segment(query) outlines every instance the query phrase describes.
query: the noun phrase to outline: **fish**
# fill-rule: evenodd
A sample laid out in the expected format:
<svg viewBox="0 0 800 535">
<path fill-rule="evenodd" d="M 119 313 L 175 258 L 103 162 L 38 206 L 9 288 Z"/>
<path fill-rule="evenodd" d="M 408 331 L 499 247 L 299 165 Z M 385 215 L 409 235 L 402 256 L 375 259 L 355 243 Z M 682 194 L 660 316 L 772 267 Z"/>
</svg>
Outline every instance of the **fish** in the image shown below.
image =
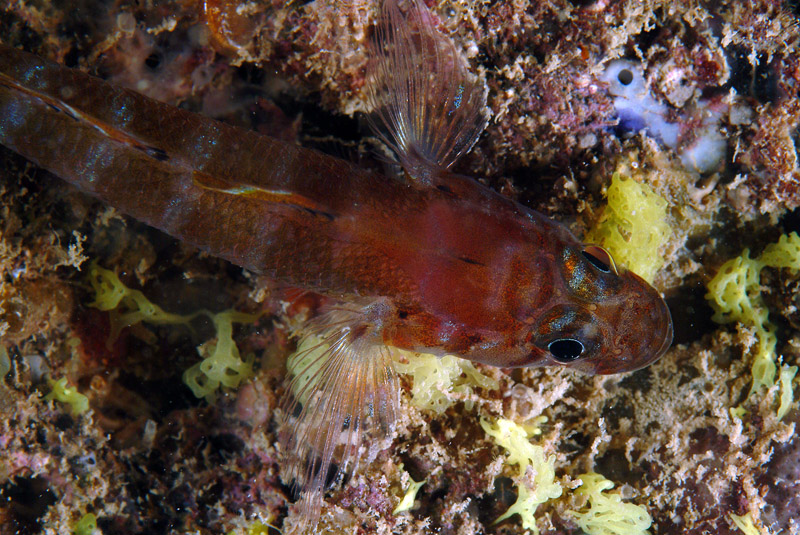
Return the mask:
<svg viewBox="0 0 800 535">
<path fill-rule="evenodd" d="M 392 436 L 400 407 L 398 379 L 390 357 L 393 348 L 462 358 L 501 368 L 558 366 L 592 374 L 612 374 L 637 370 L 659 359 L 672 344 L 672 319 L 663 298 L 650 284 L 616 263 L 602 247 L 581 242 L 566 227 L 450 168 L 473 146 L 488 122 L 485 86 L 419 0 L 385 0 L 371 39 L 366 91 L 371 129 L 387 145 L 400 172 L 381 174 L 319 152 L 222 123 L 145 97 L 9 46 L 0 45 L 0 144 L 119 210 L 205 252 L 269 278 L 286 287 L 325 297 L 319 313 L 301 326 L 303 353 L 289 374 L 287 392 L 278 417 L 286 480 L 295 483 L 302 518 L 298 533 L 317 523 L 325 490 L 354 472 L 372 438 Z"/>
</svg>

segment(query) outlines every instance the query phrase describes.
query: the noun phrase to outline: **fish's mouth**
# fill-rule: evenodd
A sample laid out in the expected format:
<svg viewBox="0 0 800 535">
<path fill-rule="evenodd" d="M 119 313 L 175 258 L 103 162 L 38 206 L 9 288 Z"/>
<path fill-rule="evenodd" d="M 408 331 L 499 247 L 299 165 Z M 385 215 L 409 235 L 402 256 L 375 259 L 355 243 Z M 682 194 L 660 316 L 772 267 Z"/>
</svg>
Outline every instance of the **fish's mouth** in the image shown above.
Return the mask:
<svg viewBox="0 0 800 535">
<path fill-rule="evenodd" d="M 656 357 L 652 360 L 656 360 L 665 354 L 672 345 L 674 334 L 672 316 L 668 306 L 662 297 L 661 302 L 664 310 L 664 314 L 667 319 L 667 323 L 663 337 L 662 345 L 661 346 L 656 353 Z"/>
<path fill-rule="evenodd" d="M 672 344 L 674 333 L 672 315 L 666 302 L 659 294 L 658 299 L 660 307 L 660 313 L 655 316 L 663 319 L 663 327 L 657 338 L 653 339 L 657 341 L 660 340 L 660 344 L 657 349 L 651 350 L 652 352 L 648 351 L 649 356 L 645 357 L 640 353 L 639 358 L 634 361 L 642 362 L 639 365 L 622 370 L 619 372 L 633 372 L 644 368 L 654 363 L 658 360 L 668 351 Z"/>
<path fill-rule="evenodd" d="M 658 360 L 668 351 L 672 344 L 674 333 L 672 316 L 665 300 L 647 283 L 629 271 L 628 275 L 648 289 L 639 294 L 640 305 L 628 313 L 626 321 L 639 321 L 640 337 L 629 337 L 627 349 L 621 348 L 623 352 L 618 358 L 600 358 L 593 362 L 593 368 L 589 373 L 604 375 L 633 372 L 649 366 Z"/>
</svg>

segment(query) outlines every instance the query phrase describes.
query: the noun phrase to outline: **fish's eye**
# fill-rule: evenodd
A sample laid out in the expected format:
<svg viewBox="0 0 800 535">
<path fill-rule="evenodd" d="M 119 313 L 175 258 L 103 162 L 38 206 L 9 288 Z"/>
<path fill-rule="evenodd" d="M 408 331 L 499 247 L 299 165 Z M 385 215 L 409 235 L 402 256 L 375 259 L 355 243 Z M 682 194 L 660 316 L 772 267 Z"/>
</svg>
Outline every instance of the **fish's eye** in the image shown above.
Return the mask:
<svg viewBox="0 0 800 535">
<path fill-rule="evenodd" d="M 565 338 L 552 341 L 548 345 L 548 349 L 556 361 L 563 363 L 568 363 L 573 361 L 580 357 L 585 350 L 583 343 L 576 339 L 572 338 Z"/>
<path fill-rule="evenodd" d="M 631 70 L 626 68 L 627 69 L 621 69 L 618 74 L 617 77 L 618 80 L 622 85 L 627 86 L 631 84 L 633 80 L 633 74 Z"/>
<path fill-rule="evenodd" d="M 593 245 L 586 245 L 582 251 L 582 255 L 593 265 L 602 272 L 618 274 L 614 260 L 608 252 L 601 247 Z"/>
</svg>

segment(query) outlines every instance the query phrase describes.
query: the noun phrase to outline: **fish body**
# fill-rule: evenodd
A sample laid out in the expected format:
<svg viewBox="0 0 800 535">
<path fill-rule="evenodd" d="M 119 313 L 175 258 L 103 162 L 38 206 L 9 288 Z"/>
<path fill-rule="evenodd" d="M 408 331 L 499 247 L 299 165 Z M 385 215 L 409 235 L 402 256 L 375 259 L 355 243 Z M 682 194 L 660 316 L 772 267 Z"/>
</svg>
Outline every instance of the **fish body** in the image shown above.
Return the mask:
<svg viewBox="0 0 800 535">
<path fill-rule="evenodd" d="M 385 177 L 315 151 L 233 127 L 147 98 L 10 47 L 0 46 L 0 142 L 114 207 L 200 249 L 287 285 L 326 295 L 334 304 L 309 323 L 306 333 L 319 337 L 318 355 L 295 370 L 285 405 L 282 434 L 291 478 L 298 484 L 312 519 L 317 514 L 327 474 L 335 463 L 344 473 L 355 468 L 362 434 L 375 430 L 391 432 L 397 407 L 397 383 L 386 347 L 457 356 L 502 367 L 563 365 L 591 373 L 615 373 L 639 368 L 662 356 L 672 341 L 672 325 L 668 309 L 658 293 L 635 274 L 617 268 L 602 249 L 584 245 L 562 225 L 491 190 L 472 179 L 451 173 L 447 168 L 474 143 L 485 124 L 483 85 L 468 73 L 451 42 L 436 30 L 422 4 L 410 1 L 404 9 L 389 0 L 379 25 L 370 88 L 374 129 L 395 152 L 407 175 L 402 179 Z"/>
<path fill-rule="evenodd" d="M 572 301 L 611 299 L 615 308 L 651 308 L 663 315 L 660 299 L 645 284 L 637 300 L 648 307 L 637 307 L 613 297 L 622 286 L 615 274 L 604 274 L 579 257 L 584 247 L 565 227 L 486 188 L 470 178 L 437 169 L 435 188 L 380 176 L 318 152 L 229 126 L 147 98 L 10 47 L 0 47 L 0 130 L 3 144 L 124 212 L 208 252 L 283 283 L 345 300 L 355 296 L 383 297 L 390 305 L 381 330 L 384 343 L 406 349 L 455 355 L 502 367 L 550 364 L 545 351 L 528 333 L 555 309 L 568 310 Z M 623 371 L 601 353 L 591 362 L 581 361 L 584 371 L 604 373 Z"/>
</svg>

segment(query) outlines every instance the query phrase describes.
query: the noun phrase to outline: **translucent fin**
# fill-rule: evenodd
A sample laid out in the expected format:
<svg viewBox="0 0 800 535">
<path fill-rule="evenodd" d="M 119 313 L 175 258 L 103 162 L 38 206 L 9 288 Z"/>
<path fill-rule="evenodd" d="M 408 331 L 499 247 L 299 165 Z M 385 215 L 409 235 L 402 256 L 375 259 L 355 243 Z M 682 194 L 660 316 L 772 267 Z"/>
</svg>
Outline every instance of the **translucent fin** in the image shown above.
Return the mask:
<svg viewBox="0 0 800 535">
<path fill-rule="evenodd" d="M 280 440 L 286 451 L 285 481 L 292 480 L 299 494 L 302 520 L 294 531 L 298 533 L 313 529 L 318 520 L 324 491 L 328 485 L 353 473 L 366 450 L 362 449 L 393 433 L 398 403 L 399 386 L 389 353 L 378 337 L 380 304 L 358 307 L 337 307 L 311 322 L 288 365 L 291 381 L 282 403 L 283 415 L 280 431 Z"/>
<path fill-rule="evenodd" d="M 419 0 L 386 0 L 370 48 L 371 59 L 368 69 L 366 92 L 371 111 L 368 118 L 371 128 L 395 153 L 401 165 L 412 178 L 425 181 L 434 169 L 449 167 L 473 146 L 488 121 L 485 110 L 486 88 L 478 77 L 469 72 L 466 62 L 458 53 L 452 41 L 435 28 L 430 14 Z"/>
</svg>

